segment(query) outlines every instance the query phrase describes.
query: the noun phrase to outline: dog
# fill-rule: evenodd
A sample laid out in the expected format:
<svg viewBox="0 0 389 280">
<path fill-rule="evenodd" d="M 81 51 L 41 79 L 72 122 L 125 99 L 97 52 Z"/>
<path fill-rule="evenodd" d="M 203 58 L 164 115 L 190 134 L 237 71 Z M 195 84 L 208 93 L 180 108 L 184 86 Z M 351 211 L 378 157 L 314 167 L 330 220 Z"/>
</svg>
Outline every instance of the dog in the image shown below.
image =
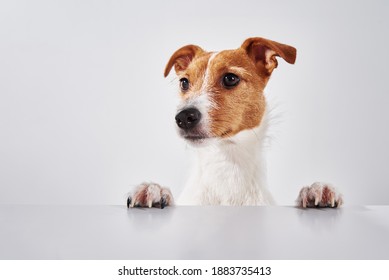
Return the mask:
<svg viewBox="0 0 389 280">
<path fill-rule="evenodd" d="M 290 64 L 294 64 L 296 59 L 296 48 L 260 37 L 246 39 L 238 49 L 215 52 L 208 52 L 196 45 L 187 45 L 174 52 L 166 66 L 163 76 L 167 77 L 173 68 L 178 76 L 181 100 L 175 118 L 179 135 L 197 150 L 197 160 L 192 175 L 178 201 L 177 205 L 231 205 L 235 206 L 252 205 L 274 205 L 274 200 L 266 186 L 265 162 L 263 153 L 266 134 L 269 124 L 269 109 L 263 92 L 273 71 L 278 65 L 277 56 L 283 59 Z M 163 207 L 175 204 L 169 189 L 154 183 L 144 183 L 139 185 L 134 194 L 127 199 L 127 207 Z M 317 182 L 311 186 L 303 187 L 296 202 L 302 207 L 337 207 L 343 203 L 342 198 L 331 185 Z"/>
</svg>

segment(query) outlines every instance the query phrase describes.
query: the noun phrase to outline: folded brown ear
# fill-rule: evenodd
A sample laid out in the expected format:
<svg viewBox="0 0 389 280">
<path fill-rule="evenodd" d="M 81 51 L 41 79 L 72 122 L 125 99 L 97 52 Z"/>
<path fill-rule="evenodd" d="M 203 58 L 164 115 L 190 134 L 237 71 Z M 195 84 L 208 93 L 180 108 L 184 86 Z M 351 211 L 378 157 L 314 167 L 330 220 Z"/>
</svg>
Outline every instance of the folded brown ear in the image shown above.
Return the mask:
<svg viewBox="0 0 389 280">
<path fill-rule="evenodd" d="M 176 73 L 177 73 L 186 69 L 195 56 L 204 51 L 199 47 L 195 45 L 187 45 L 177 50 L 171 57 L 169 61 L 166 66 L 164 73 L 164 77 L 167 77 L 171 70 L 173 66 L 174 66 Z"/>
<path fill-rule="evenodd" d="M 293 47 L 273 41 L 263 38 L 257 37 L 249 38 L 245 40 L 241 47 L 246 51 L 248 55 L 254 62 L 259 69 L 259 70 L 267 72 L 269 74 L 277 67 L 278 63 L 276 59 L 276 56 L 282 57 L 285 61 L 291 64 L 294 64 L 296 59 L 296 49 Z"/>
</svg>

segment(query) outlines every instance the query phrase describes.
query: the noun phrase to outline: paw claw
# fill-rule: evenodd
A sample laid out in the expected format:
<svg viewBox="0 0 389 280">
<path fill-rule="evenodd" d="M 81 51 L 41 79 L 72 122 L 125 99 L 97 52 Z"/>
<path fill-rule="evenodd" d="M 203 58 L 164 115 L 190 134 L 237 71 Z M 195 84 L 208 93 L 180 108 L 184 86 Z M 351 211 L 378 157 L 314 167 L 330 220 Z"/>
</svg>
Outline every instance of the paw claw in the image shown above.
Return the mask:
<svg viewBox="0 0 389 280">
<path fill-rule="evenodd" d="M 162 209 L 164 209 L 167 203 L 166 204 L 166 199 L 162 197 L 160 203 L 161 210 Z"/>
<path fill-rule="evenodd" d="M 131 201 L 131 197 L 128 197 L 127 202 L 127 208 L 130 208 Z"/>
</svg>

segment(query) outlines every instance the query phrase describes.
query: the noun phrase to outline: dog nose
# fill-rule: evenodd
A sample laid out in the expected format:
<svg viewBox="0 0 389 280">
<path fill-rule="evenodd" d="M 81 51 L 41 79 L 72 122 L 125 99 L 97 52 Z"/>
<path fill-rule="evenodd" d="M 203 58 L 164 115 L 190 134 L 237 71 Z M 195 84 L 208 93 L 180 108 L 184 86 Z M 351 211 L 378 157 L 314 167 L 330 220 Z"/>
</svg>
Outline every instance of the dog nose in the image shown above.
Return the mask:
<svg viewBox="0 0 389 280">
<path fill-rule="evenodd" d="M 175 117 L 176 122 L 178 126 L 182 129 L 187 130 L 194 128 L 199 122 L 201 118 L 201 115 L 200 111 L 194 108 L 190 108 L 182 111 L 178 113 Z"/>
</svg>

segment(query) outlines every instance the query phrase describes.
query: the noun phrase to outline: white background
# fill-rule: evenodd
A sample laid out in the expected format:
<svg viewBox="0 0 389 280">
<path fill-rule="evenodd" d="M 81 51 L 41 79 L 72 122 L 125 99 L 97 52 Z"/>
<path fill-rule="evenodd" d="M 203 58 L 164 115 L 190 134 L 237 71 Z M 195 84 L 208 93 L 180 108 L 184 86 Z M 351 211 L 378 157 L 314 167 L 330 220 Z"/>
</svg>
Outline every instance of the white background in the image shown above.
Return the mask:
<svg viewBox="0 0 389 280">
<path fill-rule="evenodd" d="M 178 195 L 189 171 L 192 152 L 176 134 L 174 120 L 177 95 L 175 75 L 163 79 L 163 69 L 171 54 L 185 44 L 197 44 L 207 50 L 236 49 L 247 37 L 259 36 L 295 46 L 299 52 L 295 66 L 280 61 L 267 88 L 267 94 L 277 105 L 278 117 L 272 130 L 273 141 L 268 153 L 269 188 L 279 204 L 292 205 L 300 187 L 318 180 L 332 182 L 340 188 L 348 204 L 389 204 L 388 162 L 389 80 L 389 16 L 389 3 L 384 1 L 143 1 L 0 1 L 0 204 L 124 204 L 125 193 L 139 182 L 153 180 L 169 187 Z"/>
</svg>

